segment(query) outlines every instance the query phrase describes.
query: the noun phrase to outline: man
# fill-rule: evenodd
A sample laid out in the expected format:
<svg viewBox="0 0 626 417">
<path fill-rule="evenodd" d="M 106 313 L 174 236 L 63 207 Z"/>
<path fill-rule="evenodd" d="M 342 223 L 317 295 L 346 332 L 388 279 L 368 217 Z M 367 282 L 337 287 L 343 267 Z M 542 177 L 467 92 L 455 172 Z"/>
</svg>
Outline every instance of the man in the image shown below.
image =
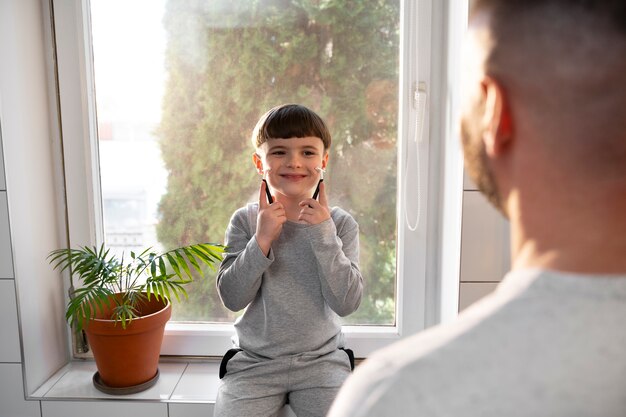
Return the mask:
<svg viewBox="0 0 626 417">
<path fill-rule="evenodd" d="M 467 101 L 462 122 L 463 142 L 468 172 L 493 204 L 510 219 L 513 267 L 494 293 L 461 314 L 455 322 L 427 330 L 374 354 L 349 378 L 328 415 L 334 417 L 397 416 L 626 416 L 626 2 L 622 0 L 475 0 L 472 8 L 467 39 L 468 63 L 465 97 Z"/>
</svg>

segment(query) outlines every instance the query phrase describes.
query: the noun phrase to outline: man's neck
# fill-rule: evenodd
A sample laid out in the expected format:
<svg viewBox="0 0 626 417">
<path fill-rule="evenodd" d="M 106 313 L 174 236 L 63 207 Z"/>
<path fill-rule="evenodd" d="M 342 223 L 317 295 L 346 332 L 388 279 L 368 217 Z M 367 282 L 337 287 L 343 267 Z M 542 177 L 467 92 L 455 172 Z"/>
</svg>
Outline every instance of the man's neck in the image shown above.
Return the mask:
<svg viewBox="0 0 626 417">
<path fill-rule="evenodd" d="M 550 195 L 537 196 L 531 200 L 526 197 L 521 210 L 520 195 L 511 195 L 508 208 L 511 224 L 513 269 L 533 267 L 580 273 L 615 274 L 626 274 L 626 186 L 613 191 L 605 190 L 581 191 L 579 195 L 555 191 Z"/>
</svg>

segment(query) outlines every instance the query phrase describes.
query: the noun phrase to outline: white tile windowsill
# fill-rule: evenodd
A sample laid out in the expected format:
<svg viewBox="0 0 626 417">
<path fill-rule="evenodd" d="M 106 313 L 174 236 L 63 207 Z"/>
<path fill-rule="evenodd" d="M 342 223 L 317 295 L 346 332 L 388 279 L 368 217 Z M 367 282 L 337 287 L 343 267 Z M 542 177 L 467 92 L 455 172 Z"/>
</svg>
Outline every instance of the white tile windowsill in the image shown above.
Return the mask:
<svg viewBox="0 0 626 417">
<path fill-rule="evenodd" d="M 219 381 L 219 362 L 196 363 L 192 362 L 163 362 L 159 364 L 160 377 L 154 386 L 140 393 L 125 395 L 110 395 L 97 390 L 92 383 L 92 378 L 97 369 L 94 361 L 72 361 L 60 370 L 28 399 L 39 400 L 123 400 L 198 403 L 215 403 Z"/>
<path fill-rule="evenodd" d="M 27 399 L 32 400 L 59 402 L 68 401 L 78 404 L 85 401 L 136 402 L 154 402 L 176 404 L 178 414 L 171 408 L 168 415 L 205 416 L 208 411 L 212 415 L 219 385 L 219 361 L 196 362 L 162 361 L 159 365 L 160 377 L 154 386 L 140 393 L 125 395 L 110 395 L 97 390 L 92 383 L 92 378 L 97 369 L 94 361 L 78 360 L 69 363 L 60 370 Z M 279 417 L 296 417 L 290 407 L 286 405 L 280 412 Z M 207 408 L 196 408 L 200 405 Z"/>
</svg>

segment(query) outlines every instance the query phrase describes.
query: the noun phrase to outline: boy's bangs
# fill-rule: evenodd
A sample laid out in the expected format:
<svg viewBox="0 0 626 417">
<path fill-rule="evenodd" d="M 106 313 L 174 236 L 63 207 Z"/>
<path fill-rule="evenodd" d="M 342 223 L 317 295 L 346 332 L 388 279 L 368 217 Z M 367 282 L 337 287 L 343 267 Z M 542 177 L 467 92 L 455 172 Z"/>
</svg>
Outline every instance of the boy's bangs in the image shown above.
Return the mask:
<svg viewBox="0 0 626 417">
<path fill-rule="evenodd" d="M 316 137 L 322 137 L 322 132 L 315 128 L 315 121 L 302 112 L 294 111 L 277 112 L 270 116 L 266 122 L 264 132 L 266 139 L 290 138 Z"/>
<path fill-rule="evenodd" d="M 252 141 L 256 148 L 270 139 L 282 139 L 312 137 L 317 137 L 321 139 L 324 145 L 324 149 L 329 149 L 331 144 L 331 136 L 328 128 L 320 116 L 311 110 L 301 105 L 293 104 L 284 104 L 271 109 L 259 120 L 253 132 Z"/>
<path fill-rule="evenodd" d="M 293 138 L 316 137 L 322 136 L 318 133 L 309 130 L 305 130 L 303 126 L 277 126 L 273 127 L 268 127 L 266 130 L 266 137 L 269 139 L 284 139 Z"/>
</svg>

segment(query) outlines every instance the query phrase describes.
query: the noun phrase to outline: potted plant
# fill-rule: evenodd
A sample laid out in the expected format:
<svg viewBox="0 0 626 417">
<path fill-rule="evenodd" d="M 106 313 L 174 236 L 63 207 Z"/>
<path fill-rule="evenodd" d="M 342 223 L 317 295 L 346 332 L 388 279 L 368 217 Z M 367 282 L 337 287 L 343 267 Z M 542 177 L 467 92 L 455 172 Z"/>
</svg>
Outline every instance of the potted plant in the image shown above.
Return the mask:
<svg viewBox="0 0 626 417">
<path fill-rule="evenodd" d="M 203 276 L 201 265 L 205 264 L 214 269 L 214 263 L 222 261 L 223 245 L 203 243 L 181 247 L 158 254 L 149 248 L 138 254 L 131 250 L 129 258 L 114 254 L 103 245 L 99 247 L 81 247 L 77 249 L 61 249 L 50 252 L 48 258 L 53 267 L 62 271 L 69 269 L 70 275 L 81 283 L 72 293 L 66 309 L 66 319 L 71 326 L 86 333 L 98 370 L 93 379 L 94 385 L 103 392 L 125 394 L 141 391 L 153 385 L 159 377 L 158 362 L 165 325 L 171 315 L 171 297 L 187 296 L 184 285 L 193 281 L 193 270 Z"/>
</svg>

